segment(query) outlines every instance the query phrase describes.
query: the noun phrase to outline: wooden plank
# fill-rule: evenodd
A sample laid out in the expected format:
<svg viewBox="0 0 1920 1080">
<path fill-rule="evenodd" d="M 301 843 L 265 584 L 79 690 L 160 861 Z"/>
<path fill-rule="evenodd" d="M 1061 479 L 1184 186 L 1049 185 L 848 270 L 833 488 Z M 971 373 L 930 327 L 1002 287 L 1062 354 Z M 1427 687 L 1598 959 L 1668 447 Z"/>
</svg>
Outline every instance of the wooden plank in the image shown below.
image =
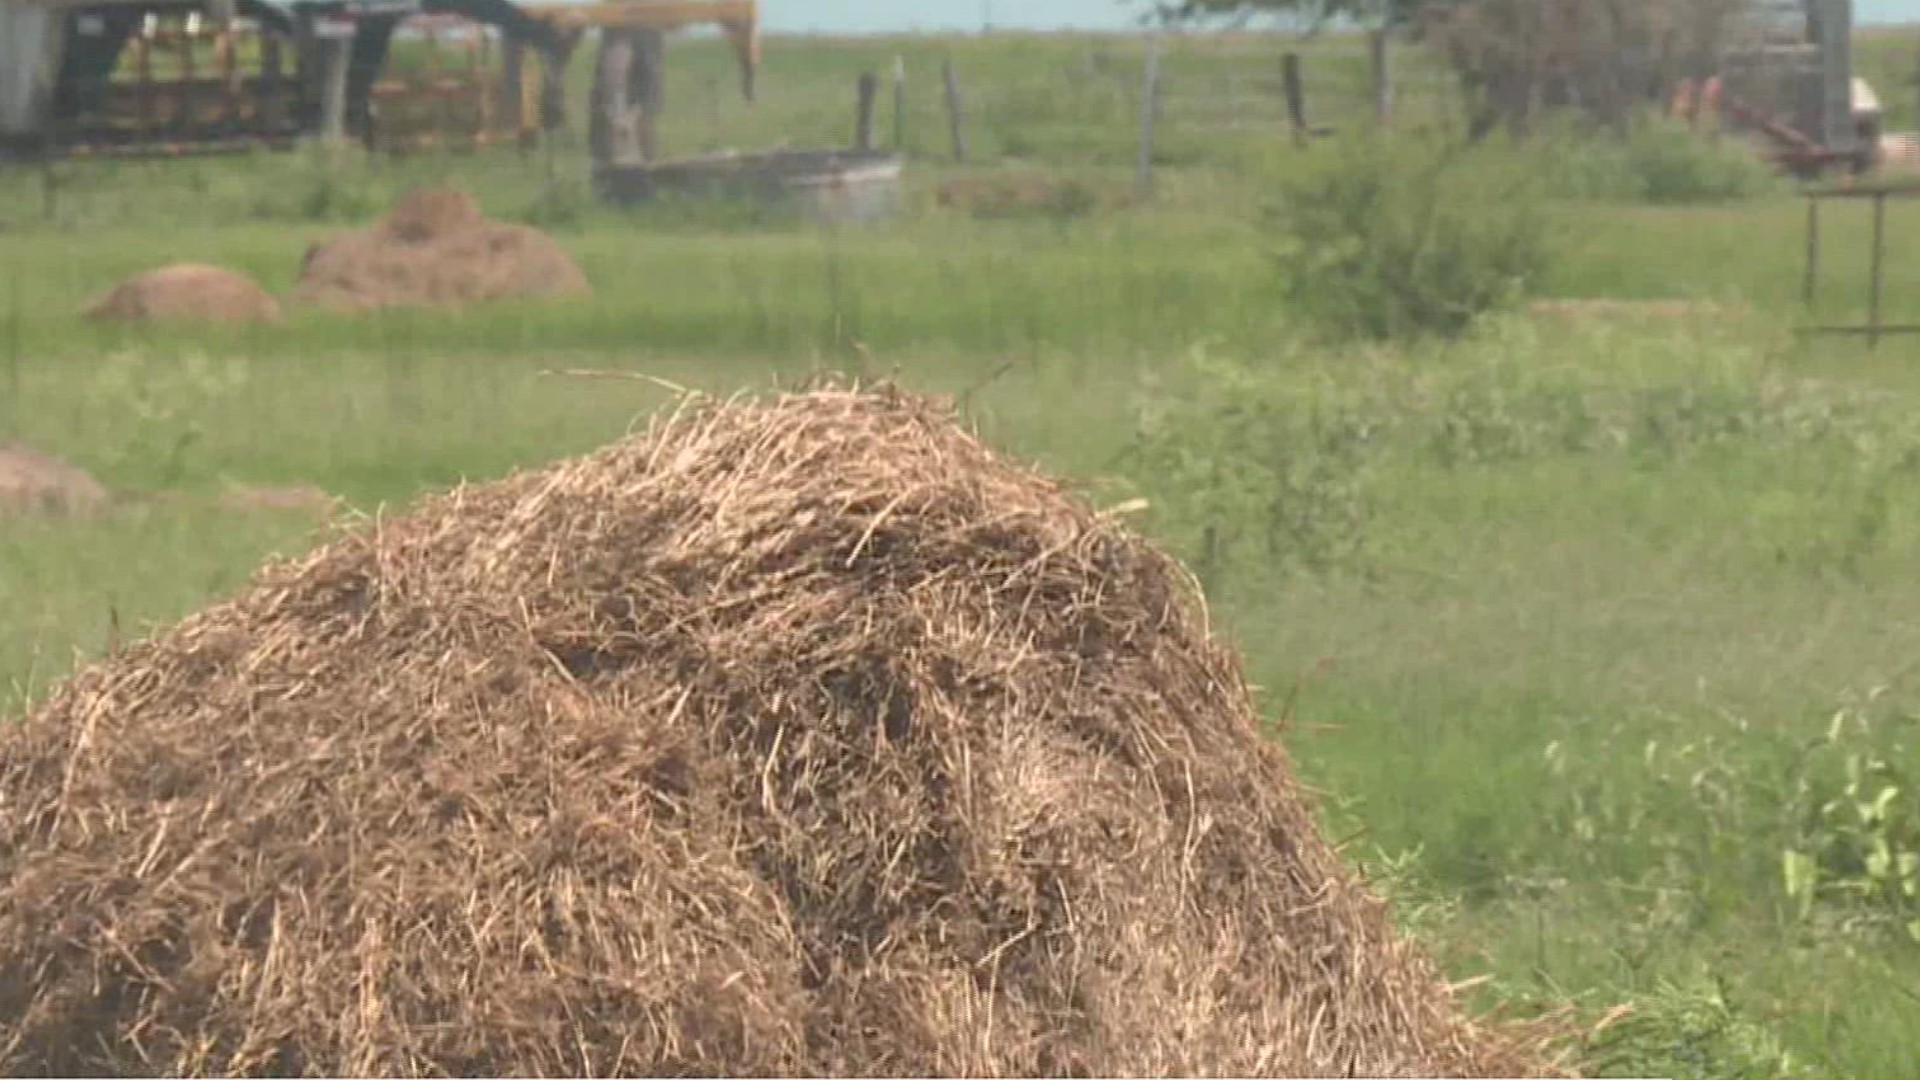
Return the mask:
<svg viewBox="0 0 1920 1080">
<path fill-rule="evenodd" d="M 670 31 L 698 25 L 716 24 L 725 27 L 758 26 L 759 16 L 757 0 L 605 0 L 596 3 L 531 4 L 521 6 L 525 13 L 560 29 L 613 28 Z"/>
<path fill-rule="evenodd" d="M 1920 324 L 1882 324 L 1877 327 L 1866 325 L 1825 325 L 1805 326 L 1797 328 L 1797 332 L 1803 334 L 1866 335 L 1882 336 L 1920 333 Z"/>
</svg>

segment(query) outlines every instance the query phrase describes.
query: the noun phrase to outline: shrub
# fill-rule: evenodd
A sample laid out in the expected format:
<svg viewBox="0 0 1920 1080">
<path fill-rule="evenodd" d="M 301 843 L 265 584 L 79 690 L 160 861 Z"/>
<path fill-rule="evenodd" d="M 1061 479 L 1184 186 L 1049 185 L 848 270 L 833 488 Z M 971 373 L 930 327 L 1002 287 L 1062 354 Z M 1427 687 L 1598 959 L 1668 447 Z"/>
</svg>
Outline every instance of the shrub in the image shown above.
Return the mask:
<svg viewBox="0 0 1920 1080">
<path fill-rule="evenodd" d="M 1665 982 L 1591 1042 L 1581 1066 L 1584 1075 L 1645 1076 L 1684 1076 L 1710 1080 L 1775 1080 L 1806 1075 L 1783 1047 L 1776 1033 L 1738 1007 L 1722 979 L 1702 974 L 1682 982 Z"/>
<path fill-rule="evenodd" d="M 1540 169 L 1552 194 L 1573 198 L 1671 205 L 1690 205 L 1730 202 L 1759 196 L 1779 187 L 1783 181 L 1745 142 L 1733 138 L 1713 140 L 1674 121 L 1657 119 L 1635 126 L 1625 138 L 1570 134 L 1548 139 L 1540 154 Z"/>
<path fill-rule="evenodd" d="M 1228 574 L 1364 570 L 1364 543 L 1370 511 L 1364 483 L 1375 431 L 1369 412 L 1326 394 L 1293 392 L 1264 370 L 1195 350 L 1188 358 L 1186 386 L 1174 391 L 1154 385 L 1145 397 L 1134 442 L 1121 460 L 1208 587 L 1219 585 Z"/>
<path fill-rule="evenodd" d="M 1285 183 L 1270 222 L 1282 240 L 1279 263 L 1283 293 L 1299 312 L 1331 334 L 1378 339 L 1461 334 L 1481 316 L 1514 303 L 1547 270 L 1550 260 L 1549 232 L 1538 191 L 1520 157 L 1494 146 L 1364 138 L 1335 147 L 1321 166 Z"/>
<path fill-rule="evenodd" d="M 1857 927 L 1891 926 L 1914 941 L 1920 941 L 1920 811 L 1913 800 L 1913 717 L 1883 717 L 1867 707 L 1849 707 L 1836 712 L 1824 736 L 1810 747 L 1790 805 L 1797 833 L 1783 854 L 1784 888 L 1804 918 L 1823 908 L 1839 913 L 1844 924 Z"/>
</svg>

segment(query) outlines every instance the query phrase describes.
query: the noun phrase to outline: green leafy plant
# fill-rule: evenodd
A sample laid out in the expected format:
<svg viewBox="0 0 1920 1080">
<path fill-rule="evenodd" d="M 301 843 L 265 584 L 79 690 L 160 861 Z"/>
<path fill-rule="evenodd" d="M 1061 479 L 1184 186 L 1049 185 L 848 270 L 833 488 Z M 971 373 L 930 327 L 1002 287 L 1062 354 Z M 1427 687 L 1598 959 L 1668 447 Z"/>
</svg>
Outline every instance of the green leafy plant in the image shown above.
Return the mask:
<svg viewBox="0 0 1920 1080">
<path fill-rule="evenodd" d="M 195 352 L 167 360 L 130 351 L 113 354 L 93 379 L 91 400 L 106 413 L 125 417 L 116 470 L 125 475 L 139 475 L 142 483 L 162 487 L 176 486 L 194 472 L 193 452 L 208 433 L 203 420 L 217 404 L 241 392 L 249 378 L 245 364 L 237 358 L 217 359 Z"/>
<path fill-rule="evenodd" d="M 1782 852 L 1782 884 L 1803 918 L 1827 908 L 1837 911 L 1848 925 L 1892 926 L 1912 940 L 1920 943 L 1920 814 L 1914 798 L 1916 747 L 1911 739 L 1917 722 L 1910 716 L 1878 716 L 1871 707 L 1877 695 L 1870 695 L 1864 704 L 1837 710 L 1822 737 L 1809 747 L 1790 808 L 1796 825 L 1794 841 Z"/>
<path fill-rule="evenodd" d="M 1163 523 L 1190 552 L 1202 577 L 1215 579 L 1234 569 L 1326 571 L 1360 564 L 1369 512 L 1363 480 L 1375 431 L 1368 413 L 1329 394 L 1298 395 L 1255 368 L 1196 349 L 1188 357 L 1182 391 L 1153 386 L 1138 413 L 1138 433 L 1122 460 L 1135 482 L 1148 496 Z"/>
<path fill-rule="evenodd" d="M 1539 168 L 1551 193 L 1564 197 L 1664 205 L 1696 205 L 1731 202 L 1759 196 L 1779 189 L 1784 181 L 1744 142 L 1733 138 L 1717 139 L 1661 117 L 1636 124 L 1625 136 L 1568 133 L 1551 139 L 1539 155 Z"/>
<path fill-rule="evenodd" d="M 1440 141 L 1361 138 L 1336 147 L 1322 166 L 1285 182 L 1269 223 L 1280 240 L 1278 259 L 1283 295 L 1297 310 L 1331 334 L 1375 339 L 1460 335 L 1485 314 L 1513 305 L 1552 263 L 1549 230 L 1532 176 L 1517 156 L 1493 148 Z"/>
<path fill-rule="evenodd" d="M 1756 1020 L 1737 1005 L 1724 980 L 1702 973 L 1682 981 L 1665 981 L 1590 1040 L 1582 1064 L 1583 1076 L 1683 1076 L 1695 1080 L 1782 1080 L 1805 1075 L 1768 1026 Z"/>
</svg>

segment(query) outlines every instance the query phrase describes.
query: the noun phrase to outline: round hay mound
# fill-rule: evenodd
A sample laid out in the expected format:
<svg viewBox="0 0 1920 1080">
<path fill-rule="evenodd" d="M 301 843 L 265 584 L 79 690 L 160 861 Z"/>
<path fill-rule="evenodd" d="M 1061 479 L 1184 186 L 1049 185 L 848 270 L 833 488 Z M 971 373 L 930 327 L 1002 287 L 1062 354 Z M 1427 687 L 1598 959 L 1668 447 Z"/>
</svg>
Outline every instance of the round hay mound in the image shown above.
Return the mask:
<svg viewBox="0 0 1920 1080">
<path fill-rule="evenodd" d="M 314 245 L 308 250 L 293 298 L 296 303 L 337 310 L 361 310 L 394 307 L 457 307 L 509 299 L 546 299 L 591 295 L 591 286 L 575 262 L 556 242 L 536 229 L 487 221 L 469 196 L 448 189 L 430 189 L 407 194 L 379 227 Z"/>
<path fill-rule="evenodd" d="M 397 202 L 383 223 L 384 231 L 393 238 L 408 242 L 423 242 L 482 225 L 485 221 L 477 201 L 465 192 L 450 188 L 419 188 L 408 192 Z"/>
<path fill-rule="evenodd" d="M 108 502 L 108 492 L 92 476 L 75 466 L 19 445 L 0 445 L 0 514 L 31 512 L 78 514 L 98 509 Z"/>
<path fill-rule="evenodd" d="M 592 456 L 439 497 L 263 575 L 251 592 L 81 672 L 24 721 L 0 728 L 0 1041 L 5 1073 L 971 1075 L 1087 1074 L 1520 1075 L 1541 1068 L 1507 1033 L 1471 1025 L 1322 839 L 1281 750 L 1261 736 L 1234 658 L 1209 640 L 1177 566 L 1044 479 L 998 460 L 924 400 L 898 393 L 825 389 L 757 403 L 695 406 Z"/>
<path fill-rule="evenodd" d="M 118 285 L 85 309 L 84 316 L 95 321 L 139 322 L 154 321 L 195 321 L 236 324 L 277 322 L 282 316 L 278 302 L 250 277 L 234 271 L 202 264 L 174 264 L 136 275 Z"/>
</svg>

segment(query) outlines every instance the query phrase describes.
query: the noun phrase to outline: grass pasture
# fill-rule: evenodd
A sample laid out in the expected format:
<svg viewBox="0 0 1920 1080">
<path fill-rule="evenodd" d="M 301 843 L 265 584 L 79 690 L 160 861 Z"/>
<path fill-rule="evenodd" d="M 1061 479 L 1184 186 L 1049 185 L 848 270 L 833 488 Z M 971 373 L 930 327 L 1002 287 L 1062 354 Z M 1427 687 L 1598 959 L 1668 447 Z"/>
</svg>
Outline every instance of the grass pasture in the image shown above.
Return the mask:
<svg viewBox="0 0 1920 1080">
<path fill-rule="evenodd" d="M 956 395 L 993 443 L 1072 478 L 1100 502 L 1147 497 L 1140 524 L 1194 564 L 1300 770 L 1325 793 L 1328 822 L 1459 980 L 1488 975 L 1477 1000 L 1521 1010 L 1570 1004 L 1589 1028 L 1623 1001 L 1637 1006 L 1580 1050 L 1587 1069 L 1619 1075 L 1885 1077 L 1911 1070 L 1920 1020 L 1920 901 L 1899 906 L 1899 864 L 1920 827 L 1911 784 L 1920 768 L 1920 338 L 1859 343 L 1797 337 L 1803 206 L 1777 185 L 1700 206 L 1557 197 L 1548 298 L 1716 302 L 1696 314 L 1502 314 L 1459 342 L 1328 344 L 1279 301 L 1262 211 L 1305 157 L 1285 146 L 1273 41 L 1248 35 L 1173 42 L 1157 191 L 1145 206 L 985 221 L 934 206 L 933 187 L 951 176 L 1034 170 L 1123 194 L 1131 184 L 1139 43 L 1101 38 L 1003 36 L 957 41 L 771 40 L 760 105 L 733 101 L 726 53 L 709 41 L 671 51 L 669 147 L 844 141 L 856 73 L 908 59 L 912 210 L 894 224 L 834 232 L 736 207 L 609 211 L 588 200 L 580 148 L 379 163 L 310 157 L 60 167 L 0 174 L 0 441 L 16 438 L 85 466 L 125 498 L 99 519 L 0 521 L 0 714 L 26 706 L 74 661 L 236 590 L 261 559 L 315 543 L 312 514 L 222 503 L 227 486 L 315 484 L 368 513 L 463 479 L 483 480 L 615 439 L 667 398 L 649 383 L 551 373 L 625 370 L 721 393 L 836 369 Z M 592 301 L 452 315 L 298 316 L 274 329 L 105 330 L 76 322 L 78 305 L 125 274 L 171 260 L 215 261 L 287 289 L 311 238 L 374 217 L 407 184 L 453 178 L 498 216 L 541 223 L 578 257 L 599 293 Z M 1821 320 L 1858 320 L 1865 305 L 1865 212 L 1829 214 Z M 1364 68 L 1350 42 L 1308 47 L 1309 84 L 1337 125 L 1357 123 Z M 1920 210 L 1894 207 L 1886 299 L 1889 321 L 1920 321 Z M 973 90 L 975 163 L 946 165 L 933 74 L 949 49 Z M 1806 900 L 1787 890 L 1789 852 L 1820 852 L 1858 880 Z M 1447 116 L 1444 95 L 1414 72 L 1407 127 Z M 1869 47 L 1888 72 L 1916 41 L 1886 30 Z M 1893 863 L 1873 877 L 1876 837 Z"/>
</svg>

